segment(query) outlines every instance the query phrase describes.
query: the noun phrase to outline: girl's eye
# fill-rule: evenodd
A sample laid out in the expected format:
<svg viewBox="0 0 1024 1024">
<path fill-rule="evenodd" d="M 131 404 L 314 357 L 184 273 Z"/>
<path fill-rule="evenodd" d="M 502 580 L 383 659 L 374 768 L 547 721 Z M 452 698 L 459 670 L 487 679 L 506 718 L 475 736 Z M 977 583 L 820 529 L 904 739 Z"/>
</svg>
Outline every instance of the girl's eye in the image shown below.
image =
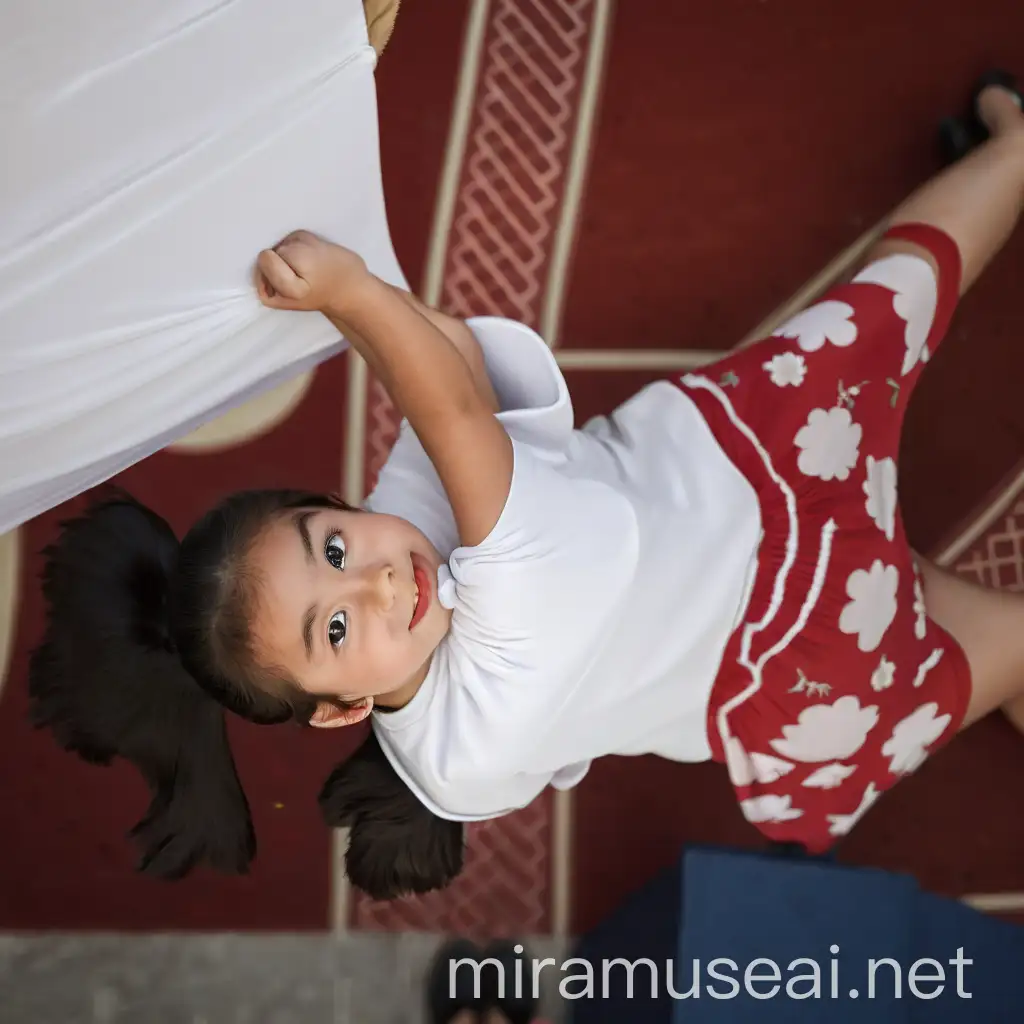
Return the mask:
<svg viewBox="0 0 1024 1024">
<path fill-rule="evenodd" d="M 343 644 L 347 633 L 347 615 L 345 611 L 335 613 L 331 618 L 328 625 L 328 636 L 331 646 L 336 649 Z"/>
<path fill-rule="evenodd" d="M 325 546 L 325 556 L 328 562 L 336 569 L 343 570 L 345 567 L 346 547 L 342 538 L 339 534 L 333 534 L 327 538 Z"/>
</svg>

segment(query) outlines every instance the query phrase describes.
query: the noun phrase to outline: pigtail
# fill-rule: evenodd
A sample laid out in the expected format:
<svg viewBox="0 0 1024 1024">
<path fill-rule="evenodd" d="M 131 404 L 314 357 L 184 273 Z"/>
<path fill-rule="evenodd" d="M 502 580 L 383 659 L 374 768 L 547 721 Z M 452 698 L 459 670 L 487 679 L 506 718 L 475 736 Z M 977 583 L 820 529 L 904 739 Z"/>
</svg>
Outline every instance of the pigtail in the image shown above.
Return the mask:
<svg viewBox="0 0 1024 1024">
<path fill-rule="evenodd" d="M 222 708 L 186 673 L 169 630 L 168 601 L 178 553 L 178 541 L 166 522 L 128 496 L 119 496 L 62 525 L 58 540 L 44 552 L 43 593 L 50 608 L 44 638 L 31 657 L 29 674 L 30 716 L 36 728 L 48 728 L 59 744 L 92 764 L 106 765 L 119 756 L 134 764 L 153 794 L 148 810 L 130 833 L 142 849 L 139 870 L 155 876 L 178 879 L 202 861 L 225 873 L 245 873 L 255 853 L 255 839 L 248 805 L 230 751 Z"/>
<path fill-rule="evenodd" d="M 437 817 L 422 804 L 394 771 L 372 729 L 356 753 L 336 768 L 323 786 L 318 802 L 327 825 L 334 827 L 348 827 L 350 831 L 345 860 L 346 873 L 351 883 L 374 900 L 386 900 L 446 888 L 462 871 L 464 851 L 464 825 Z"/>
</svg>

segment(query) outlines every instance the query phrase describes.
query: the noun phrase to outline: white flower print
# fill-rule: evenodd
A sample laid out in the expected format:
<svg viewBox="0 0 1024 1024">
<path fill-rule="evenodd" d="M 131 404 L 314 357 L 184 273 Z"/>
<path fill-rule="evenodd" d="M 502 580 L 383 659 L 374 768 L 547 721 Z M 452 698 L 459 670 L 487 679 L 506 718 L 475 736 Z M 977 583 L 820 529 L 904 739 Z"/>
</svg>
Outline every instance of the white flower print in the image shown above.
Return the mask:
<svg viewBox="0 0 1024 1024">
<path fill-rule="evenodd" d="M 895 674 L 896 665 L 883 655 L 879 664 L 872 676 L 871 681 L 871 685 L 874 690 L 879 692 L 892 686 Z"/>
<path fill-rule="evenodd" d="M 923 640 L 927 633 L 927 609 L 925 603 L 922 584 L 920 578 L 915 573 L 913 610 L 916 617 L 915 626 L 915 635 L 919 640 Z"/>
<path fill-rule="evenodd" d="M 855 309 L 846 303 L 833 300 L 827 300 L 802 311 L 777 329 L 772 336 L 796 339 L 803 352 L 814 352 L 820 350 L 827 341 L 839 347 L 847 347 L 853 344 L 857 337 L 857 327 L 852 321 Z"/>
<path fill-rule="evenodd" d="M 834 836 L 843 836 L 849 833 L 861 818 L 868 812 L 878 799 L 881 794 L 873 783 L 869 783 L 864 792 L 859 806 L 850 814 L 831 814 L 827 815 L 830 825 L 830 834 Z"/>
<path fill-rule="evenodd" d="M 895 461 L 891 458 L 877 460 L 867 455 L 866 464 L 866 478 L 864 484 L 864 491 L 866 495 L 866 512 L 889 541 L 893 541 L 895 526 L 897 503 L 897 469 Z"/>
<path fill-rule="evenodd" d="M 926 343 L 933 324 L 938 302 L 938 291 L 934 271 L 923 259 L 899 253 L 868 266 L 855 277 L 853 281 L 878 284 L 893 292 L 893 307 L 896 313 L 905 323 L 905 339 L 906 351 L 901 373 L 905 376 L 920 362 L 927 362 L 930 356 Z"/>
<path fill-rule="evenodd" d="M 908 774 L 916 770 L 927 759 L 926 748 L 937 740 L 946 729 L 951 719 L 951 714 L 937 715 L 938 703 L 931 702 L 921 706 L 894 727 L 892 735 L 882 748 L 882 754 L 891 758 L 890 771 L 894 774 Z"/>
<path fill-rule="evenodd" d="M 857 635 L 859 650 L 866 652 L 873 651 L 877 648 L 896 615 L 897 605 L 896 595 L 899 581 L 898 568 L 885 565 L 879 560 L 875 561 L 869 570 L 855 570 L 847 580 L 846 590 L 851 599 L 840 614 L 839 627 L 844 634 Z"/>
<path fill-rule="evenodd" d="M 930 671 L 939 663 L 945 652 L 940 648 L 936 648 L 931 653 L 927 659 L 920 665 L 914 679 L 913 684 L 914 688 L 919 688 L 924 682 Z"/>
<path fill-rule="evenodd" d="M 819 408 L 811 411 L 807 422 L 796 434 L 795 443 L 802 450 L 797 464 L 804 475 L 827 480 L 835 479 L 845 481 L 856 464 L 859 456 L 859 447 L 863 432 L 861 426 L 853 422 L 849 409 L 836 407 L 827 410 Z"/>
<path fill-rule="evenodd" d="M 803 356 L 792 352 L 779 353 L 771 360 L 763 364 L 763 368 L 769 373 L 772 383 L 781 388 L 788 386 L 798 387 L 802 385 L 807 371 L 806 362 Z"/>
<path fill-rule="evenodd" d="M 839 786 L 856 771 L 856 765 L 847 765 L 838 762 L 822 766 L 804 780 L 802 785 L 811 788 L 831 789 Z"/>
<path fill-rule="evenodd" d="M 862 708 L 856 696 L 843 696 L 831 705 L 821 704 L 812 705 L 801 711 L 797 724 L 782 727 L 783 738 L 770 741 L 770 746 L 782 756 L 801 763 L 812 763 L 848 759 L 862 747 L 868 734 L 878 721 L 878 709 L 875 705 Z"/>
<path fill-rule="evenodd" d="M 768 822 L 779 822 L 796 819 L 803 815 L 803 811 L 791 806 L 792 798 L 790 794 L 780 795 L 769 794 L 740 801 L 740 805 L 742 812 L 748 821 L 753 823 Z"/>
<path fill-rule="evenodd" d="M 747 753 L 738 738 L 731 736 L 726 744 L 726 761 L 731 782 L 738 787 L 747 787 L 756 782 L 767 785 L 777 781 L 794 769 L 794 765 L 790 762 L 759 752 Z"/>
</svg>

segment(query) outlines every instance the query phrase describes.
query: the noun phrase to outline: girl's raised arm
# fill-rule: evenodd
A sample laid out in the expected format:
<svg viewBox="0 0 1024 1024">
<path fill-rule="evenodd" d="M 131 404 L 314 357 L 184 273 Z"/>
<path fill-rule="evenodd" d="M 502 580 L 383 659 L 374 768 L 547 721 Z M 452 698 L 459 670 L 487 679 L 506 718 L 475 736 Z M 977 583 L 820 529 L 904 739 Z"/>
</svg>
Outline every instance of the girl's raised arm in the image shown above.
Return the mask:
<svg viewBox="0 0 1024 1024">
<path fill-rule="evenodd" d="M 478 389 L 493 412 L 498 413 L 501 408 L 500 403 L 489 376 L 482 349 L 473 332 L 463 320 L 450 316 L 424 304 L 415 296 L 408 292 L 398 289 L 394 289 L 408 302 L 440 330 L 456 347 L 468 364 Z"/>
<path fill-rule="evenodd" d="M 260 255 L 257 283 L 262 301 L 273 308 L 319 310 L 333 322 L 367 362 L 402 415 L 406 417 L 435 468 L 451 505 L 462 546 L 476 546 L 489 535 L 505 507 L 513 475 L 513 447 L 487 395 L 483 394 L 466 359 L 452 341 L 402 293 L 370 274 L 357 255 L 302 231 Z"/>
</svg>

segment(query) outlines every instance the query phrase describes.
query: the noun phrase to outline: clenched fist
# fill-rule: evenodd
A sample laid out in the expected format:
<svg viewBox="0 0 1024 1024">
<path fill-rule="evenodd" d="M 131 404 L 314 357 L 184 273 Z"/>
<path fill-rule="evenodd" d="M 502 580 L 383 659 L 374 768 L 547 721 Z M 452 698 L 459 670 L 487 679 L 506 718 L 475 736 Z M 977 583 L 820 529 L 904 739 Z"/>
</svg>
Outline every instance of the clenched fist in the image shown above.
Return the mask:
<svg viewBox="0 0 1024 1024">
<path fill-rule="evenodd" d="M 320 311 L 327 315 L 343 316 L 348 305 L 362 284 L 371 277 L 364 261 L 358 254 L 306 231 L 298 231 L 289 235 L 273 248 L 264 250 L 259 254 L 256 271 L 256 286 L 261 302 L 271 308 L 286 310 Z"/>
</svg>

